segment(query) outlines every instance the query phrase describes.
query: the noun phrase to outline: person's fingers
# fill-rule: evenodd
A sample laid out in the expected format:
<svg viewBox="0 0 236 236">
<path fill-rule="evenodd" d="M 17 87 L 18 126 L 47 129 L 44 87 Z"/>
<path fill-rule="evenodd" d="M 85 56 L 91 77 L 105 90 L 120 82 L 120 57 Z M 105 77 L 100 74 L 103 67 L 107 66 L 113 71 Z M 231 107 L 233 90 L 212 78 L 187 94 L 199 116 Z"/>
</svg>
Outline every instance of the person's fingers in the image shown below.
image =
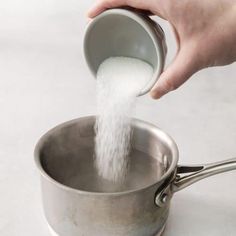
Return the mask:
<svg viewBox="0 0 236 236">
<path fill-rule="evenodd" d="M 126 5 L 125 2 L 127 1 L 123 0 L 102 0 L 100 1 L 93 6 L 88 12 L 88 17 L 93 18 L 101 13 L 107 9 L 117 7 Z"/>
<path fill-rule="evenodd" d="M 184 49 L 180 49 L 180 50 L 171 65 L 169 65 L 167 69 L 162 73 L 159 79 L 152 89 L 150 93 L 153 99 L 158 99 L 169 92 L 174 90 L 181 86 L 184 82 L 188 80 L 193 74 L 197 72 L 200 68 L 197 56 L 192 52 L 194 51 L 190 49 L 186 48 Z"/>
<path fill-rule="evenodd" d="M 101 13 L 107 9 L 127 6 L 139 9 L 146 10 L 152 12 L 154 12 L 154 8 L 156 13 L 157 11 L 158 5 L 158 1 L 149 1 L 143 0 L 145 1 L 135 0 L 101 0 L 90 9 L 88 13 L 88 17 L 93 18 Z M 158 15 L 161 16 L 162 14 L 158 12 Z"/>
</svg>

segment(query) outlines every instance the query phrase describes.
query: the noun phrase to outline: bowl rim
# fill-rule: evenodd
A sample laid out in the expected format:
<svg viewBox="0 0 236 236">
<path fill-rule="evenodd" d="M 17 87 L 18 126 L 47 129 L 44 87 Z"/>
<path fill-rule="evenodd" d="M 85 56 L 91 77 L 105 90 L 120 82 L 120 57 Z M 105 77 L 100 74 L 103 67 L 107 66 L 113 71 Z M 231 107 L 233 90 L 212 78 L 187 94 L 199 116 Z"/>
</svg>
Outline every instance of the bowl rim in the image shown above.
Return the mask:
<svg viewBox="0 0 236 236">
<path fill-rule="evenodd" d="M 178 162 L 179 156 L 178 148 L 174 140 L 166 133 L 154 125 L 145 121 L 140 120 L 133 117 L 132 123 L 141 127 L 146 128 L 152 129 L 152 132 L 157 132 L 162 134 L 172 147 L 173 158 L 171 163 L 166 173 L 157 181 L 144 187 L 136 189 L 118 192 L 93 192 L 82 190 L 76 189 L 63 184 L 59 182 L 50 176 L 44 169 L 41 163 L 40 158 L 40 151 L 43 146 L 47 141 L 49 136 L 53 133 L 65 127 L 79 122 L 84 119 L 88 120 L 89 119 L 93 119 L 95 122 L 96 116 L 85 116 L 65 122 L 58 125 L 46 132 L 38 141 L 34 150 L 34 158 L 36 166 L 41 176 L 52 184 L 66 191 L 72 192 L 78 194 L 88 195 L 92 196 L 96 195 L 97 196 L 120 196 L 139 192 L 149 188 L 156 187 L 161 183 L 164 183 L 175 171 Z"/>
<path fill-rule="evenodd" d="M 151 39 L 156 50 L 157 58 L 157 66 L 153 73 L 153 75 L 151 79 L 139 93 L 138 96 L 144 95 L 144 94 L 148 93 L 155 84 L 157 81 L 164 68 L 165 55 L 165 51 L 164 47 L 162 43 L 163 40 L 157 39 L 159 38 L 161 34 L 164 40 L 164 35 L 163 30 L 159 30 L 159 27 L 155 27 L 150 23 L 151 19 L 147 20 L 147 16 L 145 16 L 139 13 L 130 10 L 118 8 L 114 8 L 116 9 L 109 9 L 105 11 L 96 17 L 90 22 L 88 24 L 86 28 L 84 37 L 83 46 L 85 59 L 90 70 L 95 78 L 96 78 L 96 72 L 93 67 L 88 55 L 89 55 L 88 50 L 88 46 L 87 44 L 90 33 L 93 28 L 98 21 L 107 16 L 114 15 L 118 15 L 125 16 L 130 18 L 139 24 L 148 34 Z M 156 31 L 158 31 L 158 35 L 157 33 Z"/>
</svg>

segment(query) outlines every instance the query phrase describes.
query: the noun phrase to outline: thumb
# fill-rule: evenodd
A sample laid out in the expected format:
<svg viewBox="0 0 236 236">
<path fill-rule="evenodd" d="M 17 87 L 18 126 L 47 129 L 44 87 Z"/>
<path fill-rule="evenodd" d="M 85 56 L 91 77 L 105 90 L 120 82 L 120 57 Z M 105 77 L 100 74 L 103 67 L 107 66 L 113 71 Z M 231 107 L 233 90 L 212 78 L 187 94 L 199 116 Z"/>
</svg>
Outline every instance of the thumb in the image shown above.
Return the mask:
<svg viewBox="0 0 236 236">
<path fill-rule="evenodd" d="M 174 90 L 181 86 L 184 82 L 188 80 L 191 76 L 199 70 L 198 60 L 197 56 L 193 53 L 193 50 L 187 48 L 184 48 L 180 49 L 176 56 L 174 60 L 161 75 L 157 82 L 152 89 L 150 93 L 151 93 L 152 98 L 157 99 L 158 99 L 169 92 Z"/>
</svg>

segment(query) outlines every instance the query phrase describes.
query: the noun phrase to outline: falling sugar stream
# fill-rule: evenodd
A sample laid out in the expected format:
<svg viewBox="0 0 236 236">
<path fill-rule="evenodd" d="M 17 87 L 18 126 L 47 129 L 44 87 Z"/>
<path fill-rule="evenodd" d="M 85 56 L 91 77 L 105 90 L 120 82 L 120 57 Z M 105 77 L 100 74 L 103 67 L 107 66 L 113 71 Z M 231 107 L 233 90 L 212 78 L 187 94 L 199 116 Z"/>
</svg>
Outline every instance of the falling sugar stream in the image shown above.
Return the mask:
<svg viewBox="0 0 236 236">
<path fill-rule="evenodd" d="M 116 182 L 124 180 L 128 169 L 131 137 L 131 117 L 134 105 L 135 105 L 137 95 L 150 79 L 154 69 L 147 63 L 139 59 L 124 57 L 112 57 L 105 60 L 100 66 L 97 73 L 97 118 L 95 128 L 96 132 L 95 145 L 95 158 L 96 167 L 100 176 L 110 181 Z"/>
</svg>

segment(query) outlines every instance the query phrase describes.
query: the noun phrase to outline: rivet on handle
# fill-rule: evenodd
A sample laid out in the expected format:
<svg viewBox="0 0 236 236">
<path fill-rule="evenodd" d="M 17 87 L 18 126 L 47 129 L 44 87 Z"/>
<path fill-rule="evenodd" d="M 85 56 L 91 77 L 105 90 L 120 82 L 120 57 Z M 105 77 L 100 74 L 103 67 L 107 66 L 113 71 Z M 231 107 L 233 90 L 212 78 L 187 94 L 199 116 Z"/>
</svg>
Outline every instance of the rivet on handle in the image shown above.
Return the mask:
<svg viewBox="0 0 236 236">
<path fill-rule="evenodd" d="M 164 207 L 171 199 L 171 197 L 172 195 L 170 191 L 170 187 L 168 185 L 166 188 L 162 190 L 159 194 L 156 195 L 155 200 L 155 204 L 159 207 Z"/>
</svg>

